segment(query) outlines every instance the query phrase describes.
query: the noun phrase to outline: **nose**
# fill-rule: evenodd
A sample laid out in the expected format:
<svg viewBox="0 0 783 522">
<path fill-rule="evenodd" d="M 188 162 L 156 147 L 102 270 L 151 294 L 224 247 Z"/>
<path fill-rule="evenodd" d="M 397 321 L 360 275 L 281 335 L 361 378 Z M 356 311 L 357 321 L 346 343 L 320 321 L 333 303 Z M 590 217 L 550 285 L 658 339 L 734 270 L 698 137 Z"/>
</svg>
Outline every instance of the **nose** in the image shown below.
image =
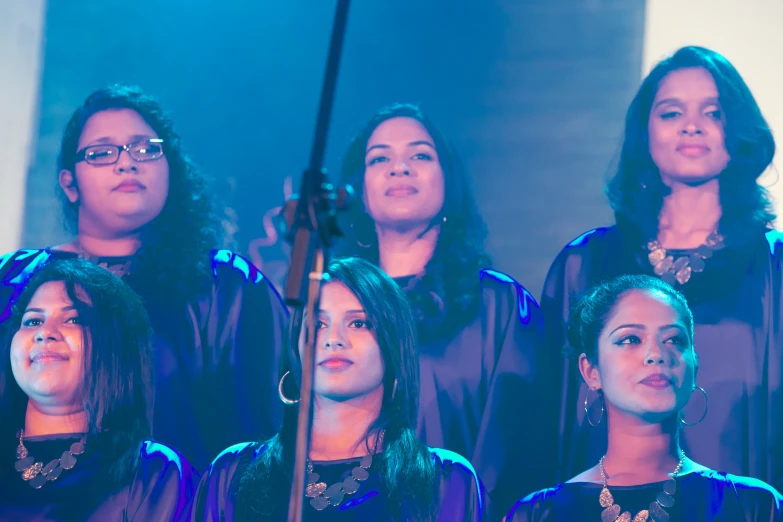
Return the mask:
<svg viewBox="0 0 783 522">
<path fill-rule="evenodd" d="M 688 118 L 684 123 L 681 133 L 685 135 L 692 136 L 699 135 L 703 133 L 703 129 L 698 119 L 692 118 Z"/>
<path fill-rule="evenodd" d="M 392 167 L 389 173 L 390 177 L 405 176 L 411 176 L 412 170 L 406 162 L 402 161 L 397 161 Z"/>
<path fill-rule="evenodd" d="M 119 174 L 128 173 L 136 173 L 138 170 L 137 166 L 137 162 L 131 158 L 129 152 L 125 150 L 120 150 L 119 156 L 114 169 L 115 173 Z"/>
<path fill-rule="evenodd" d="M 60 333 L 54 328 L 49 327 L 45 322 L 38 330 L 35 335 L 34 340 L 37 343 L 43 343 L 55 341 L 60 341 Z"/>
<path fill-rule="evenodd" d="M 324 347 L 328 349 L 332 349 L 345 348 L 346 344 L 345 337 L 342 332 L 340 326 L 331 326 L 325 333 Z"/>
<path fill-rule="evenodd" d="M 645 366 L 650 365 L 662 365 L 666 364 L 666 350 L 662 349 L 657 341 L 652 341 L 648 343 L 648 348 L 645 354 L 644 363 Z"/>
</svg>

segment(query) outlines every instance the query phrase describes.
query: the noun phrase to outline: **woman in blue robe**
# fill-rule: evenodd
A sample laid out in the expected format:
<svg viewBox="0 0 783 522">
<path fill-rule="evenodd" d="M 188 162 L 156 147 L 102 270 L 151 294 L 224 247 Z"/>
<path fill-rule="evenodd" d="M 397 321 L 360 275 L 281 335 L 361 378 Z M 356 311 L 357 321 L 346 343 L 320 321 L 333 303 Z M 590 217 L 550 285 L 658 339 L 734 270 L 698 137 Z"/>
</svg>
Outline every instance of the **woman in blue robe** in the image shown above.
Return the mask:
<svg viewBox="0 0 783 522">
<path fill-rule="evenodd" d="M 406 521 L 458 521 L 477 522 L 490 520 L 484 489 L 472 466 L 460 455 L 446 450 L 426 447 L 413 432 L 419 404 L 419 361 L 416 353 L 415 324 L 404 294 L 392 280 L 372 264 L 354 257 L 331 262 L 320 298 L 314 359 L 314 398 L 305 495 L 302 521 L 379 522 Z M 288 406 L 280 432 L 270 440 L 236 445 L 223 452 L 205 472 L 200 482 L 193 512 L 195 521 L 279 521 L 287 518 L 296 442 L 301 359 L 304 346 L 303 313 L 297 313 L 292 324 L 291 336 L 281 362 L 279 396 Z"/>
<path fill-rule="evenodd" d="M 421 390 L 417 434 L 426 444 L 454 451 L 468 458 L 483 479 L 494 506 L 504 513 L 519 496 L 555 481 L 554 467 L 556 412 L 542 398 L 552 386 L 543 339 L 542 315 L 534 298 L 522 285 L 507 275 L 491 269 L 491 260 L 484 251 L 486 228 L 476 206 L 467 176 L 453 147 L 417 106 L 396 105 L 379 110 L 349 145 L 342 168 L 343 181 L 352 185 L 361 199 L 349 210 L 342 252 L 373 262 L 399 283 L 413 306 L 420 343 Z"/>
<path fill-rule="evenodd" d="M 685 298 L 662 280 L 646 275 L 625 275 L 608 281 L 589 292 L 573 311 L 569 328 L 569 345 L 580 376 L 597 399 L 600 407 L 585 408 L 590 424 L 607 426 L 608 442 L 601 457 L 590 468 L 558 486 L 531 494 L 516 505 L 506 517 L 506 522 L 609 521 L 633 522 L 718 521 L 772 522 L 781 521 L 781 496 L 774 488 L 759 480 L 714 470 L 694 461 L 680 442 L 681 429 L 699 421 L 682 413 L 693 395 L 707 395 L 697 384 L 704 376 L 693 344 L 694 320 Z"/>
<path fill-rule="evenodd" d="M 695 319 L 695 342 L 700 354 L 702 385 L 709 396 L 709 404 L 697 394 L 685 410 L 689 421 L 706 415 L 701 423 L 683 430 L 680 443 L 687 454 L 710 468 L 760 479 L 779 489 L 783 488 L 783 402 L 781 376 L 783 372 L 783 283 L 782 279 L 783 237 L 771 227 L 774 217 L 767 191 L 757 182 L 774 157 L 774 139 L 748 87 L 734 67 L 722 56 L 705 48 L 685 47 L 657 65 L 643 82 L 627 113 L 625 137 L 617 173 L 606 189 L 616 216 L 616 226 L 588 231 L 564 248 L 551 266 L 541 298 L 552 360 L 560 358 L 560 348 L 567 344 L 565 327 L 572 306 L 591 286 L 621 274 L 646 274 L 660 277 L 680 290 L 687 298 Z M 564 480 L 596 461 L 606 443 L 606 426 L 590 427 L 582 409 L 588 390 L 577 377 L 572 360 L 563 367 L 559 382 L 562 387 L 559 462 L 560 480 Z"/>
<path fill-rule="evenodd" d="M 13 308 L 0 349 L 0 443 L 5 447 L 0 455 L 0 520 L 5 522 L 106 521 L 188 521 L 199 475 L 176 450 L 150 439 L 152 380 L 151 327 L 143 304 L 127 285 L 110 273 L 83 259 L 50 262 L 33 276 Z"/>
</svg>

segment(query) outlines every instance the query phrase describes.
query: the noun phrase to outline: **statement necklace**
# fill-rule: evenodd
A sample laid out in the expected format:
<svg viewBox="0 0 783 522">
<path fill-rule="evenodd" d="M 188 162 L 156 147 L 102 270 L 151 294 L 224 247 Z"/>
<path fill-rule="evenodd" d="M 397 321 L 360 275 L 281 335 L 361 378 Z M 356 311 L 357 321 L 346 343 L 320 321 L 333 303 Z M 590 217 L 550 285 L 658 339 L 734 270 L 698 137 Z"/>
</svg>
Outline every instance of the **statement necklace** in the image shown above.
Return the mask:
<svg viewBox="0 0 783 522">
<path fill-rule="evenodd" d="M 667 283 L 674 287 L 676 282 L 682 285 L 688 282 L 694 272 L 702 272 L 705 267 L 705 260 L 713 256 L 713 252 L 724 247 L 724 237 L 716 231 L 707 236 L 705 243 L 694 249 L 687 250 L 675 259 L 673 255 L 669 254 L 657 239 L 649 241 L 646 246 L 648 252 L 648 260 L 654 269 L 654 273 Z"/>
<path fill-rule="evenodd" d="M 73 468 L 77 461 L 76 456 L 84 453 L 86 440 L 86 435 L 79 441 L 71 444 L 70 449 L 64 451 L 60 457 L 52 460 L 45 467 L 42 462 L 36 462 L 34 457 L 29 455 L 28 451 L 23 442 L 24 431 L 20 429 L 17 435 L 19 438 L 19 444 L 16 450 L 17 461 L 15 463 L 15 469 L 22 474 L 22 479 L 29 482 L 30 486 L 36 489 L 40 489 L 46 482 L 55 480 L 59 477 L 63 470 L 68 470 Z"/>
<path fill-rule="evenodd" d="M 600 493 L 599 500 L 600 506 L 604 509 L 601 514 L 601 522 L 646 522 L 650 520 L 657 522 L 669 522 L 669 514 L 663 509 L 673 507 L 675 503 L 673 496 L 676 492 L 677 487 L 675 479 L 681 470 L 684 462 L 685 456 L 684 452 L 680 452 L 680 459 L 674 471 L 669 474 L 670 478 L 663 483 L 663 491 L 656 495 L 656 500 L 651 502 L 647 510 L 641 510 L 634 518 L 628 510 L 621 514 L 621 506 L 614 503 L 613 497 L 608 489 L 606 476 L 603 465 L 605 455 L 599 460 L 599 466 L 603 487 Z"/>
<path fill-rule="evenodd" d="M 360 483 L 370 478 L 368 470 L 371 466 L 373 461 L 373 456 L 377 451 L 379 444 L 381 444 L 386 430 L 381 430 L 377 438 L 372 452 L 361 458 L 357 466 L 352 469 L 348 477 L 329 486 L 324 482 L 318 482 L 320 475 L 313 471 L 313 463 L 307 458 L 307 482 L 305 496 L 311 499 L 309 504 L 319 512 L 330 506 L 337 506 L 343 501 L 345 496 L 355 493 L 359 489 Z"/>
</svg>

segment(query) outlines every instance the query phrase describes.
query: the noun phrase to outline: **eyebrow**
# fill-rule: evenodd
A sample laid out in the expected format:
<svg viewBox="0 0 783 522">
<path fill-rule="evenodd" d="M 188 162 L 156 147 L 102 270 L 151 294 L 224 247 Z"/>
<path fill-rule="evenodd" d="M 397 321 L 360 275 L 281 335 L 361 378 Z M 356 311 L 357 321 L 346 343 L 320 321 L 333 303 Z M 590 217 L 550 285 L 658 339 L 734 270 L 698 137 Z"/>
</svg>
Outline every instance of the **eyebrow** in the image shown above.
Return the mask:
<svg viewBox="0 0 783 522">
<path fill-rule="evenodd" d="M 154 136 L 149 134 L 137 134 L 129 136 L 130 142 L 131 143 L 148 140 L 154 138 Z M 89 141 L 87 146 L 90 146 L 92 144 L 113 144 L 116 140 L 111 137 L 101 137 L 94 140 Z"/>
<path fill-rule="evenodd" d="M 624 324 L 619 326 L 610 332 L 609 335 L 610 336 L 619 330 L 624 329 L 630 328 L 634 328 L 643 330 L 647 329 L 645 325 L 639 324 Z M 674 323 L 661 326 L 658 330 L 665 330 L 674 328 L 685 332 L 685 328 L 679 324 Z"/>
<path fill-rule="evenodd" d="M 345 313 L 348 314 L 366 314 L 366 311 L 362 309 L 354 309 L 352 310 L 346 310 Z M 328 311 L 319 308 L 318 313 L 325 313 Z"/>
<path fill-rule="evenodd" d="M 31 313 L 45 313 L 45 310 L 40 308 L 27 308 L 24 312 L 24 314 Z M 60 309 L 60 311 L 71 311 L 76 310 L 76 306 L 70 305 L 72 306 L 67 306 Z"/>
<path fill-rule="evenodd" d="M 654 104 L 653 109 L 657 108 L 662 105 L 671 104 L 685 104 L 680 98 L 673 97 L 669 97 L 661 100 Z M 702 100 L 702 105 L 718 104 L 720 100 L 716 97 L 709 97 Z"/>
<path fill-rule="evenodd" d="M 431 147 L 434 150 L 436 150 L 435 146 L 430 142 L 426 140 L 420 140 L 408 143 L 407 147 L 423 145 Z M 392 148 L 388 145 L 384 144 L 377 144 L 372 146 L 367 149 L 365 154 L 369 153 L 372 149 L 385 149 Z"/>
</svg>

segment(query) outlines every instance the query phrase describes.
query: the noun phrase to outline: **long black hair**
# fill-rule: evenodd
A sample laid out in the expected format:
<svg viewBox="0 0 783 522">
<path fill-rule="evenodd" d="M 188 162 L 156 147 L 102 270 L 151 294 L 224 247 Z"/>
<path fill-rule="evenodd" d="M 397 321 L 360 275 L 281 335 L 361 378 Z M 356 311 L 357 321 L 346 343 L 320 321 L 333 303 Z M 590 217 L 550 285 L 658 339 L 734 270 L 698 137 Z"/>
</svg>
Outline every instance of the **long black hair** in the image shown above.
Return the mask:
<svg viewBox="0 0 783 522">
<path fill-rule="evenodd" d="M 442 224 L 432 259 L 427 263 L 420 287 L 414 287 L 408 295 L 419 325 L 419 333 L 424 340 L 430 335 L 426 319 L 434 318 L 434 330 L 443 333 L 443 325 L 461 326 L 472 320 L 478 310 L 480 295 L 479 271 L 492 265 L 491 257 L 485 252 L 486 226 L 479 212 L 463 165 L 453 146 L 417 106 L 409 104 L 395 104 L 380 109 L 351 141 L 344 157 L 342 168 L 342 181 L 352 185 L 359 196 L 364 192 L 366 146 L 371 135 L 380 124 L 392 118 L 407 117 L 417 121 L 430 133 L 437 151 L 444 177 L 444 203 L 442 209 L 433 219 L 433 224 Z M 366 259 L 377 265 L 379 261 L 378 243 L 374 223 L 358 197 L 356 203 L 346 212 L 350 230 L 341 253 Z M 448 316 L 448 322 L 438 320 L 438 316 Z"/>
<path fill-rule="evenodd" d="M 625 136 L 616 173 L 609 182 L 606 190 L 618 224 L 643 242 L 657 236 L 659 215 L 664 197 L 671 192 L 664 184 L 649 151 L 648 121 L 652 106 L 661 81 L 671 72 L 685 68 L 701 67 L 710 73 L 716 84 L 720 103 L 725 119 L 725 146 L 731 160 L 720 176 L 720 200 L 722 212 L 719 228 L 726 237 L 747 236 L 749 231 L 770 228 L 775 218 L 768 191 L 756 181 L 771 163 L 775 153 L 775 143 L 771 132 L 748 86 L 733 65 L 723 56 L 711 50 L 700 47 L 690 46 L 680 49 L 670 57 L 657 64 L 645 79 L 627 111 L 625 126 Z"/>
<path fill-rule="evenodd" d="M 207 189 L 205 178 L 190 158 L 183 151 L 179 136 L 174 129 L 172 120 L 163 110 L 157 99 L 144 93 L 138 86 L 113 85 L 93 92 L 73 114 L 65 128 L 58 157 L 58 171 L 68 170 L 75 173 L 75 158 L 80 137 L 87 120 L 96 113 L 109 110 L 130 109 L 138 113 L 163 140 L 164 153 L 169 165 L 169 181 L 168 196 L 161 212 L 145 229 L 141 247 L 134 260 L 133 278 L 179 294 L 190 295 L 209 282 L 212 268 L 209 256 L 210 251 L 218 246 L 219 238 L 218 221 L 214 213 L 213 202 Z M 58 191 L 67 225 L 74 232 L 78 231 L 78 201 L 72 204 L 58 184 Z"/>
<path fill-rule="evenodd" d="M 328 267 L 329 281 L 342 283 L 354 294 L 365 309 L 370 326 L 377 339 L 384 362 L 384 394 L 380 415 L 370 427 L 365 439 L 367 447 L 371 435 L 385 429 L 383 453 L 372 464 L 380 470 L 383 483 L 390 493 L 390 503 L 400 516 L 403 506 L 413 514 L 413 520 L 431 520 L 434 507 L 435 470 L 428 448 L 419 441 L 413 430 L 417 419 L 419 396 L 419 366 L 413 317 L 405 296 L 396 284 L 377 267 L 356 257 L 332 261 Z M 288 407 L 284 414 L 282 427 L 276 436 L 265 442 L 264 452 L 243 472 L 237 498 L 237 519 L 242 520 L 269 520 L 281 499 L 287 500 L 295 453 L 298 407 Z M 292 319 L 286 349 L 281 353 L 280 378 L 289 370 L 294 378 L 285 391 L 287 397 L 297 397 L 301 371 L 298 348 L 298 341 L 302 325 L 302 315 L 299 311 Z"/>
<path fill-rule="evenodd" d="M 23 427 L 28 398 L 16 382 L 10 364 L 10 350 L 13 337 L 20 328 L 24 312 L 36 291 L 47 282 L 63 282 L 69 297 L 76 309 L 84 335 L 84 378 L 82 390 L 88 425 L 87 448 L 101 450 L 107 463 L 107 480 L 117 488 L 131 479 L 138 460 L 140 444 L 150 435 L 153 396 L 152 389 L 151 339 L 152 333 L 147 313 L 139 297 L 121 280 L 104 269 L 84 260 L 75 258 L 50 261 L 35 273 L 14 305 L 12 315 L 5 326 L 0 355 L 4 362 L 0 367 L 0 432 L 6 441 L 15 436 L 15 430 Z"/>
</svg>

